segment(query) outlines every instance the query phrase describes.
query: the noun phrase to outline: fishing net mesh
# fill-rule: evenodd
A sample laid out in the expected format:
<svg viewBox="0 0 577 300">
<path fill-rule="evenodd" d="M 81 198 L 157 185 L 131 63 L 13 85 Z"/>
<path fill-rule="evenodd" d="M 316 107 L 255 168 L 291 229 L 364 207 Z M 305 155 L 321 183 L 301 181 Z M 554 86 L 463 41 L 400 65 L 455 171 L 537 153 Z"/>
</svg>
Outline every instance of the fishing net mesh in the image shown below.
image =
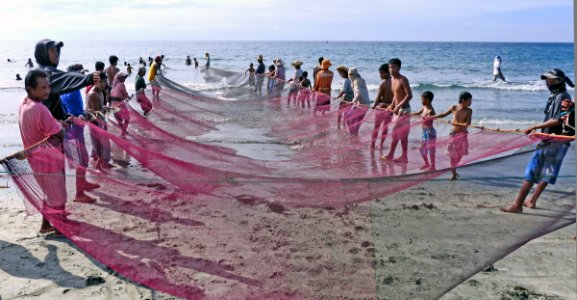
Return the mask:
<svg viewBox="0 0 577 300">
<path fill-rule="evenodd" d="M 4 165 L 23 194 L 30 212 L 39 211 L 62 233 L 87 253 L 124 276 L 144 285 L 183 298 L 360 298 L 399 299 L 438 298 L 457 285 L 532 239 L 575 222 L 574 159 L 566 159 L 558 184 L 544 194 L 539 204 L 546 208 L 535 213 L 514 215 L 499 212 L 497 208 L 510 202 L 516 196 L 525 165 L 540 140 L 519 134 L 470 128 L 467 134 L 450 136 L 451 124 L 434 121 L 437 137 L 434 143 L 422 141 L 424 123 L 420 118 L 392 119 L 387 112 L 349 106 L 339 109 L 337 102 L 328 111 L 316 107 L 317 93 L 297 93 L 296 101 L 288 95 L 286 89 L 269 95 L 256 93 L 241 74 L 212 68 L 205 71 L 205 80 L 225 81 L 226 87 L 198 92 L 165 77 L 160 78 L 163 88 L 151 114 L 144 118 L 135 103 L 129 103 L 130 122 L 128 135 L 122 136 L 110 117 L 108 130 L 80 120 L 75 121 L 85 132 L 109 143 L 113 161 L 120 167 L 105 172 L 82 167 L 75 153 L 64 155 L 58 145 L 44 144 L 31 150 L 27 160 L 7 160 Z M 101 187 L 90 192 L 98 201 L 90 204 L 73 202 L 77 177 L 84 175 Z M 407 163 L 384 160 L 396 133 L 408 132 Z M 383 150 L 367 150 L 372 139 L 379 145 L 383 128 L 377 128 L 377 138 L 373 137 L 374 123 L 383 117 L 388 128 Z M 33 166 L 56 162 L 62 171 L 41 172 Z M 430 158 L 431 151 L 435 153 L 435 169 L 423 169 L 423 154 Z M 49 205 L 57 197 L 66 197 L 65 211 Z M 458 167 L 459 182 L 446 181 L 451 167 Z M 567 139 L 553 139 L 552 143 L 567 143 Z M 400 144 L 393 158 L 402 153 Z M 338 123 L 339 114 L 344 115 L 342 124 Z"/>
</svg>

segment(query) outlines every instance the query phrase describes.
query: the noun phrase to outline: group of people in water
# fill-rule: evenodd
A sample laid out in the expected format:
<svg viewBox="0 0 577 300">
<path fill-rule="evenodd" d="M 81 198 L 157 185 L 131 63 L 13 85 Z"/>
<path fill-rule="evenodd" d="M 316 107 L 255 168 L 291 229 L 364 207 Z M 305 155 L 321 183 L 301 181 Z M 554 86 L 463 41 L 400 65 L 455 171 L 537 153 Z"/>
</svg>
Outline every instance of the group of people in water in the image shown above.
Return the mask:
<svg viewBox="0 0 577 300">
<path fill-rule="evenodd" d="M 437 113 L 433 106 L 434 93 L 426 91 L 420 95 L 422 108 L 412 113 L 410 102 L 413 96 L 409 81 L 400 71 L 402 64 L 400 59 L 394 58 L 382 65 L 378 69 L 381 80 L 375 100 L 371 101 L 365 81 L 354 67 L 339 66 L 335 69 L 344 80 L 341 89 L 336 97 L 330 98 L 334 73 L 329 69 L 332 65 L 330 60 L 320 57 L 313 71 L 313 84 L 308 78 L 308 73 L 302 70 L 303 61 L 297 60 L 293 61 L 294 73 L 287 81 L 284 64 L 281 58 L 275 59 L 266 72 L 262 54 L 256 57 L 258 64 L 256 70 L 252 63 L 246 71 L 249 75 L 248 83 L 260 96 L 264 78 L 268 77 L 267 94 L 279 96 L 285 84 L 290 84 L 287 102 L 299 103 L 302 108 L 311 98 L 316 100 L 315 111 L 329 111 L 331 99 L 339 101 L 337 125 L 340 129 L 343 120 L 352 135 L 358 135 L 360 125 L 368 109 L 373 109 L 375 113 L 374 124 L 369 149 L 384 149 L 384 143 L 392 122 L 391 144 L 387 153 L 381 159 L 403 164 L 408 162 L 408 141 L 411 116 L 420 116 L 422 131 L 420 153 L 424 163 L 421 169 L 431 171 L 436 170 L 436 144 L 437 134 L 433 125 L 434 120 L 452 115 L 452 127 L 446 152 L 450 159 L 451 171 L 450 180 L 456 180 L 459 176 L 456 170 L 463 156 L 468 155 L 468 128 L 471 124 L 473 111 L 471 108 L 473 97 L 469 91 L 459 93 L 458 102 L 443 113 Z M 561 69 L 553 69 L 541 76 L 550 92 L 544 112 L 545 116 L 543 122 L 523 130 L 527 135 L 539 129 L 551 138 L 539 144 L 525 172 L 523 184 L 514 203 L 501 209 L 505 212 L 522 212 L 522 207 L 536 208 L 537 200 L 547 185 L 555 183 L 565 155 L 569 147 L 567 139 L 555 140 L 555 136 L 575 136 L 575 116 L 574 101 L 567 91 L 567 86 L 574 87 L 573 83 Z M 507 82 L 500 68 L 501 58 L 496 55 L 494 63 L 494 82 L 497 78 Z M 401 143 L 401 155 L 395 158 L 396 146 Z M 526 199 L 534 184 L 538 185 L 530 199 Z M 380 132 L 380 144 L 376 144 Z"/>
<path fill-rule="evenodd" d="M 264 57 L 260 55 L 256 57 L 258 64 L 256 70 L 252 63 L 245 73 L 249 73 L 248 83 L 258 95 L 262 94 L 263 79 L 267 77 L 267 95 L 280 96 L 285 84 L 289 85 L 287 104 L 294 103 L 304 108 L 307 102 L 309 109 L 311 100 L 315 101 L 314 113 L 330 111 L 331 100 L 339 101 L 337 127 L 347 127 L 352 135 L 358 135 L 360 127 L 368 109 L 375 110 L 375 121 L 369 149 L 384 149 L 384 143 L 389 131 L 389 127 L 392 123 L 391 143 L 388 154 L 382 156 L 381 159 L 401 163 L 408 163 L 408 142 L 411 115 L 423 117 L 422 127 L 423 131 L 420 150 L 424 163 L 422 169 L 435 170 L 436 132 L 433 126 L 433 119 L 453 115 L 453 124 L 448 151 L 451 161 L 452 171 L 451 180 L 457 179 L 456 167 L 464 155 L 468 154 L 467 128 L 471 123 L 472 111 L 471 107 L 473 96 L 465 90 L 459 97 L 459 102 L 444 113 L 436 114 L 432 104 L 435 95 L 430 91 L 424 92 L 421 96 L 422 109 L 412 113 L 410 102 L 413 96 L 408 79 L 400 73 L 402 63 L 400 59 L 395 58 L 380 66 L 378 70 L 381 80 L 374 103 L 369 97 L 369 93 L 366 83 L 357 68 L 342 66 L 336 68 L 339 75 L 344 79 L 342 87 L 337 96 L 332 97 L 332 83 L 335 75 L 330 69 L 333 62 L 321 56 L 312 72 L 313 83 L 309 80 L 307 71 L 302 70 L 303 61 L 295 59 L 291 64 L 294 69 L 292 76 L 287 79 L 283 59 L 276 58 L 265 73 Z M 394 157 L 399 142 L 401 146 L 401 156 Z M 376 144 L 380 133 L 380 143 Z"/>
<path fill-rule="evenodd" d="M 38 68 L 29 71 L 24 80 L 27 95 L 22 101 L 18 112 L 20 132 L 25 150 L 4 159 L 27 158 L 34 173 L 54 174 L 58 176 L 37 176 L 38 183 L 46 194 L 45 204 L 50 210 L 65 211 L 66 191 L 64 172 L 64 159 L 54 158 L 49 164 L 40 156 L 27 156 L 36 146 L 52 139 L 67 141 L 61 151 L 77 163 L 75 202 L 90 203 L 96 201 L 85 192 L 99 188 L 99 184 L 88 181 L 85 175 L 90 160 L 84 139 L 84 123 L 91 122 L 92 157 L 95 161 L 95 168 L 102 171 L 112 167 L 110 163 L 110 143 L 103 133 L 107 131 L 108 123 L 105 113 L 112 112 L 122 135 L 128 134 L 130 115 L 126 102 L 130 98 L 124 82 L 129 75 L 118 68 L 118 57 L 110 55 L 108 68 L 103 62 L 96 62 L 94 72 L 87 74 L 81 64 L 70 65 L 67 71 L 58 70 L 62 43 L 44 38 L 35 45 L 35 57 Z M 331 70 L 332 62 L 322 56 L 313 70 L 311 82 L 306 71 L 302 70 L 303 61 L 293 60 L 294 73 L 287 79 L 283 59 L 277 58 L 267 74 L 263 56 L 259 54 L 257 67 L 252 66 L 245 72 L 250 73 L 248 83 L 253 92 L 261 96 L 265 77 L 268 78 L 267 93 L 279 96 L 285 85 L 289 85 L 287 100 L 304 108 L 305 103 L 315 102 L 314 113 L 330 111 L 331 100 L 339 101 L 338 126 L 346 126 L 352 135 L 358 135 L 361 122 L 370 108 L 376 113 L 369 149 L 384 149 L 384 143 L 391 125 L 391 143 L 388 153 L 380 158 L 404 165 L 408 162 L 408 142 L 411 116 L 420 116 L 422 131 L 420 153 L 424 163 L 422 169 L 434 172 L 437 134 L 433 125 L 435 119 L 452 115 L 452 128 L 447 152 L 451 160 L 451 180 L 458 179 L 456 169 L 463 156 L 468 154 L 468 130 L 472 117 L 472 94 L 466 91 L 460 93 L 457 103 L 442 113 L 437 113 L 433 105 L 434 94 L 428 90 L 420 95 L 422 107 L 416 112 L 411 109 L 412 91 L 408 79 L 400 72 L 403 62 L 395 57 L 378 68 L 381 80 L 375 101 L 371 101 L 365 81 L 355 67 L 338 66 L 336 70 L 344 80 L 341 90 L 334 98 L 331 93 L 334 74 Z M 522 205 L 534 209 L 538 198 L 547 185 L 555 183 L 561 164 L 569 146 L 568 142 L 547 142 L 540 146 L 527 168 L 521 191 L 513 204 L 502 209 L 507 212 L 522 212 Z M 574 104 L 565 86 L 574 86 L 571 80 L 558 68 L 541 75 L 551 93 L 546 105 L 544 122 L 524 130 L 528 134 L 540 128 L 545 134 L 574 135 Z M 147 84 L 144 78 L 147 72 L 146 66 L 138 68 L 135 84 L 136 99 L 145 116 L 152 111 L 152 103 L 146 95 Z M 158 55 L 152 61 L 148 75 L 154 101 L 159 97 L 161 86 L 157 76 L 164 58 Z M 40 233 L 55 231 L 47 219 L 43 219 Z M 538 185 L 529 201 L 524 200 L 534 184 Z M 401 146 L 401 155 L 394 158 L 399 142 Z M 85 106 L 80 91 L 84 87 L 86 96 Z M 210 57 L 207 52 L 207 68 L 210 68 Z M 380 132 L 380 142 L 376 144 Z"/>
</svg>

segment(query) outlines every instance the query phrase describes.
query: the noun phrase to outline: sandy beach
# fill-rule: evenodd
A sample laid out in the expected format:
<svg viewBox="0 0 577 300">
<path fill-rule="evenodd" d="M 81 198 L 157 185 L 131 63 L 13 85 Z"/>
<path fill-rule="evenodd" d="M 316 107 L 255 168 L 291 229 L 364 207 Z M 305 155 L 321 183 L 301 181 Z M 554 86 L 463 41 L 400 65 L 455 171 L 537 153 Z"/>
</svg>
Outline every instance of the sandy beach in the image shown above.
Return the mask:
<svg viewBox="0 0 577 300">
<path fill-rule="evenodd" d="M 355 299 L 434 299 L 441 288 L 445 289 L 482 263 L 487 257 L 473 257 L 472 248 L 477 253 L 502 252 L 514 243 L 506 241 L 509 231 L 490 232 L 496 228 L 505 228 L 512 224 L 530 232 L 538 230 L 539 222 L 557 208 L 566 208 L 575 198 L 558 201 L 560 193 L 571 190 L 571 184 L 555 186 L 554 192 L 543 195 L 542 208 L 520 215 L 503 214 L 497 210 L 516 194 L 516 189 L 506 186 L 488 188 L 485 183 L 473 180 L 454 182 L 442 180 L 420 185 L 388 197 L 340 209 L 299 208 L 279 210 L 265 204 L 254 204 L 229 201 L 200 206 L 194 213 L 193 219 L 204 224 L 192 237 L 195 246 L 180 251 L 184 254 L 216 262 L 230 272 L 255 278 L 263 284 L 266 298 Z M 38 215 L 26 217 L 21 196 L 11 182 L 9 189 L 2 189 L 2 203 L 0 224 L 4 230 L 0 236 L 0 296 L 4 299 L 175 299 L 169 295 L 153 291 L 124 278 L 93 259 L 64 238 L 44 237 L 37 234 L 40 219 Z M 445 295 L 441 299 L 576 299 L 576 243 L 571 239 L 576 230 L 574 224 L 532 241 L 493 265 L 493 267 L 470 278 Z M 193 277 L 199 288 L 198 297 L 210 299 L 255 297 L 255 287 L 232 277 L 197 272 Z M 246 239 L 246 245 L 235 244 L 235 238 Z M 471 176 L 470 171 L 464 170 L 463 177 Z M 503 227 L 491 226 L 502 221 Z"/>
</svg>

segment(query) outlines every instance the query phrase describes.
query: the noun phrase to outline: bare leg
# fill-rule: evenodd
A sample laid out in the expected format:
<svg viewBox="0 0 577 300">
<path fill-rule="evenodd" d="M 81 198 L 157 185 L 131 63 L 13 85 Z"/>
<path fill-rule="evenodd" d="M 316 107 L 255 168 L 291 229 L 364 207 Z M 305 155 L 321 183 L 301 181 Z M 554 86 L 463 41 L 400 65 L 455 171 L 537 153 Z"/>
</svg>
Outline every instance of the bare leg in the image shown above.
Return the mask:
<svg viewBox="0 0 577 300">
<path fill-rule="evenodd" d="M 420 147 L 419 151 L 421 155 L 424 162 L 424 165 L 419 169 L 423 170 L 427 169 L 431 166 L 430 165 L 428 158 L 428 154 L 427 151 L 426 144 L 424 144 Z"/>
<path fill-rule="evenodd" d="M 523 206 L 525 206 L 532 209 L 536 208 L 536 204 L 538 199 L 542 193 L 548 185 L 548 183 L 543 181 L 536 186 L 536 187 L 530 199 L 523 202 Z"/>
<path fill-rule="evenodd" d="M 431 166 L 430 169 L 432 171 L 436 170 L 436 149 L 434 148 L 430 149 L 429 148 L 430 158 L 430 162 Z"/>
<path fill-rule="evenodd" d="M 462 157 L 462 155 L 455 155 L 451 157 L 451 170 L 452 174 L 449 179 L 450 180 L 452 181 L 457 179 L 459 175 L 458 174 L 456 170 L 457 167 Z"/>
<path fill-rule="evenodd" d="M 405 137 L 400 140 L 402 151 L 401 156 L 397 158 L 394 159 L 395 162 L 403 163 L 407 163 L 408 161 L 408 137 Z"/>
<path fill-rule="evenodd" d="M 523 212 L 522 205 L 530 191 L 533 185 L 531 182 L 524 180 L 518 195 L 513 204 L 510 205 L 506 207 L 501 208 L 501 211 L 506 212 L 519 213 Z"/>
<path fill-rule="evenodd" d="M 46 218 L 42 217 L 42 222 L 41 227 L 39 231 L 39 233 L 44 234 L 46 233 L 53 232 L 56 230 L 49 222 Z"/>
<path fill-rule="evenodd" d="M 381 135 L 380 148 L 381 149 L 385 148 L 384 147 L 384 143 L 388 133 L 388 124 L 386 123 L 384 123 L 382 124 L 383 128 Z"/>
<path fill-rule="evenodd" d="M 391 147 L 388 154 L 380 158 L 387 160 L 392 160 L 399 140 L 395 138 L 394 137 L 391 143 Z"/>
</svg>

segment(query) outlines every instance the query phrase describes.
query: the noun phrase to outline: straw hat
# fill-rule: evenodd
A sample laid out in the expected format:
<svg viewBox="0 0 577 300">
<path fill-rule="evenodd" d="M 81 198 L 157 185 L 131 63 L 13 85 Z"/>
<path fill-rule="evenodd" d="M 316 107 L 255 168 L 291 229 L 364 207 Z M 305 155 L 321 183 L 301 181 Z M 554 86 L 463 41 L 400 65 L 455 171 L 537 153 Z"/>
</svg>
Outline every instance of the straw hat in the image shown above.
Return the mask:
<svg viewBox="0 0 577 300">
<path fill-rule="evenodd" d="M 344 74 L 348 74 L 349 69 L 345 66 L 341 65 L 342 66 L 339 66 L 336 68 L 337 72 Z"/>
<path fill-rule="evenodd" d="M 264 60 L 263 55 L 259 55 L 255 57 L 257 60 Z"/>
<path fill-rule="evenodd" d="M 274 62 L 278 65 L 284 65 L 284 63 L 281 58 L 277 58 Z"/>
<path fill-rule="evenodd" d="M 324 59 L 321 65 L 322 68 L 324 69 L 328 69 L 332 64 L 330 60 L 328 59 Z"/>
<path fill-rule="evenodd" d="M 294 60 L 292 63 L 293 66 L 298 67 L 302 66 L 303 64 L 303 62 L 299 60 Z"/>
</svg>

